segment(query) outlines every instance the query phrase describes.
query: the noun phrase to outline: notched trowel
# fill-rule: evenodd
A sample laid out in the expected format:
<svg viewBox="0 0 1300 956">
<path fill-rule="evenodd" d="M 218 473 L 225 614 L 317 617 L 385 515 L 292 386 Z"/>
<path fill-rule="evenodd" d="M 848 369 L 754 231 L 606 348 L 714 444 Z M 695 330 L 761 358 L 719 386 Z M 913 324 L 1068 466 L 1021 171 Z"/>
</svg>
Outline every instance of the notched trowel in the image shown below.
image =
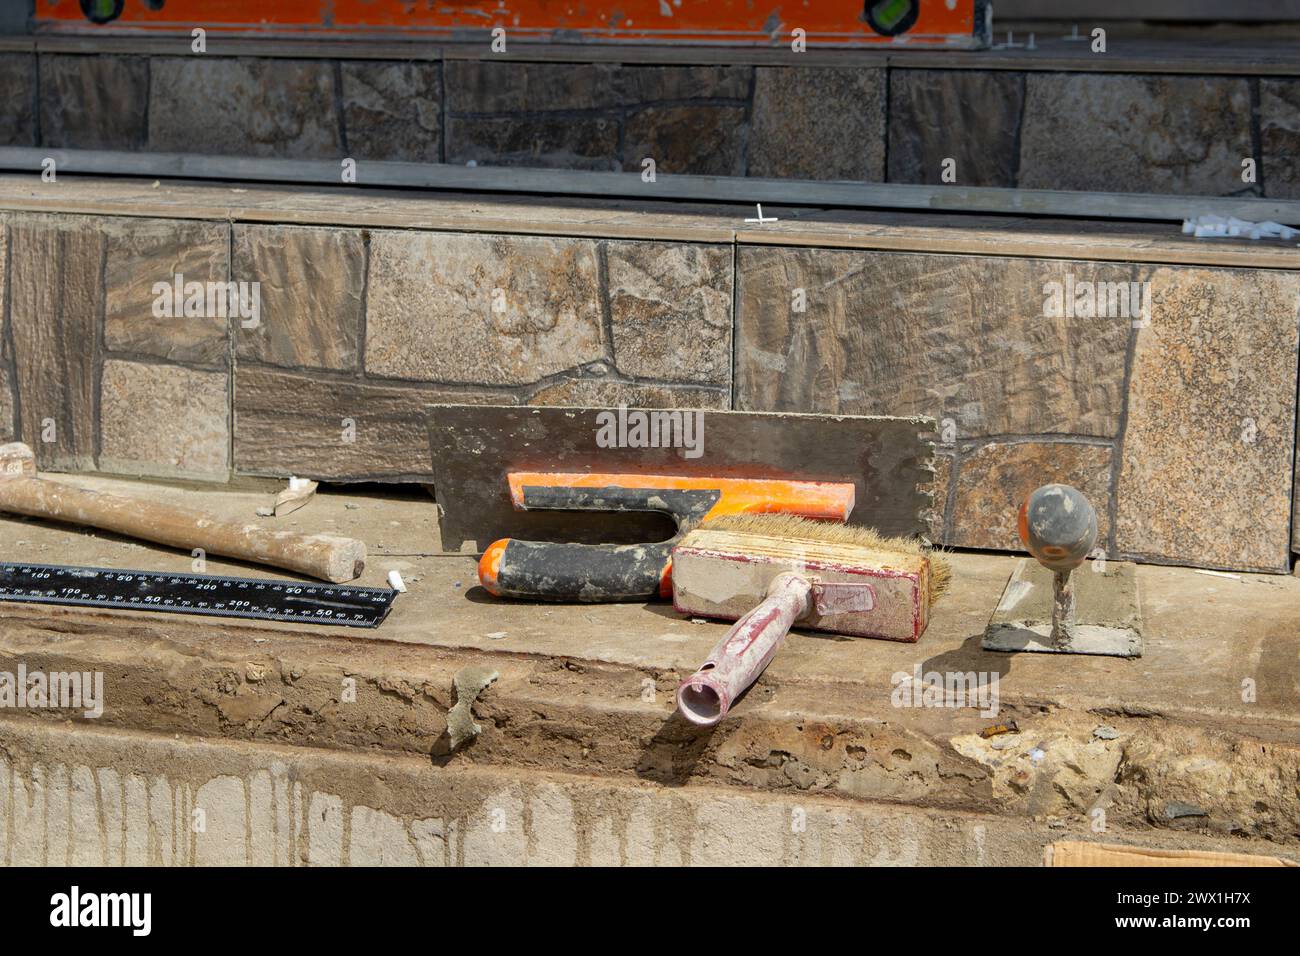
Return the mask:
<svg viewBox="0 0 1300 956">
<path fill-rule="evenodd" d="M 1036 489 L 1019 509 L 1019 535 L 1035 561 L 1023 558 L 1014 570 L 985 631 L 981 647 L 995 651 L 1022 651 L 1141 657 L 1143 650 L 1137 581 L 1134 564 L 1097 559 L 1084 566 L 1097 541 L 1096 511 L 1081 492 L 1069 485 L 1049 484 Z"/>
</svg>

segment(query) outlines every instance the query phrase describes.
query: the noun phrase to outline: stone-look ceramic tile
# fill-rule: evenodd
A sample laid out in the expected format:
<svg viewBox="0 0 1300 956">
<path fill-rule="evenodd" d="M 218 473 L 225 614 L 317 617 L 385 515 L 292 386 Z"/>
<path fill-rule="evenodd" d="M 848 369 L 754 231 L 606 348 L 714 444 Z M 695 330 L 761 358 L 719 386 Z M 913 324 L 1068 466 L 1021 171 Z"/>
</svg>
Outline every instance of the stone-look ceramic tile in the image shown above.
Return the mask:
<svg viewBox="0 0 1300 956">
<path fill-rule="evenodd" d="M 819 180 L 849 180 L 879 182 L 884 179 L 886 123 L 885 70 L 872 68 L 757 67 L 748 172 L 749 176 Z"/>
<path fill-rule="evenodd" d="M 604 357 L 601 296 L 596 241 L 577 239 L 374 231 L 371 235 L 367 305 L 366 371 L 372 375 L 429 382 L 478 385 L 523 385 Z"/>
<path fill-rule="evenodd" d="M 1018 132 L 1024 97 L 1024 74 L 1003 71 L 898 69 L 891 72 L 889 83 L 889 121 L 888 178 L 890 182 L 941 184 L 945 159 L 954 159 L 956 185 L 1014 187 L 1018 162 Z"/>
<path fill-rule="evenodd" d="M 336 480 L 427 480 L 433 476 L 424 407 L 436 403 L 514 404 L 508 392 L 460 391 L 375 385 L 244 366 L 237 367 L 235 379 L 235 468 L 238 473 L 283 476 L 293 475 Z"/>
<path fill-rule="evenodd" d="M 332 64 L 324 60 L 206 57 L 154 57 L 151 61 L 149 104 L 149 146 L 152 150 L 288 158 L 338 158 L 341 149 Z"/>
<path fill-rule="evenodd" d="M 175 366 L 109 360 L 104 363 L 100 397 L 101 433 L 100 470 L 111 473 L 221 481 L 228 480 L 229 412 L 227 373 L 199 371 Z"/>
<path fill-rule="evenodd" d="M 272 225 L 235 225 L 232 276 L 234 280 L 260 283 L 260 315 L 257 325 L 245 328 L 243 320 L 230 322 L 237 358 L 284 367 L 353 370 L 358 368 L 365 279 L 365 247 L 360 230 Z"/>
<path fill-rule="evenodd" d="M 1300 198 L 1300 79 L 1260 79 L 1260 121 L 1262 163 L 1261 178 L 1266 196 L 1282 198 Z"/>
<path fill-rule="evenodd" d="M 598 170 L 625 168 L 640 170 L 643 158 L 654 158 L 661 172 L 743 174 L 746 112 L 750 78 L 749 67 L 536 64 L 481 61 L 447 61 L 446 66 L 447 99 L 451 115 L 447 137 L 448 162 Z"/>
<path fill-rule="evenodd" d="M 590 116 L 574 117 L 541 115 L 537 116 L 452 117 L 448 120 L 447 157 L 450 163 L 476 163 L 482 165 L 614 171 L 618 166 L 619 121 L 613 116 Z"/>
<path fill-rule="evenodd" d="M 17 435 L 17 423 L 15 415 L 14 390 L 14 381 L 10 366 L 11 358 L 9 353 L 7 327 L 8 319 L 4 308 L 0 306 L 0 442 L 7 442 L 15 439 Z M 7 302 L 8 260 L 8 217 L 0 214 L 0 304 Z"/>
<path fill-rule="evenodd" d="M 15 439 L 16 433 L 15 409 L 13 398 L 13 389 L 9 367 L 0 360 L 0 443 L 7 442 Z"/>
<path fill-rule="evenodd" d="M 0 366 L 9 356 L 8 318 L 8 311 L 3 304 L 8 302 L 9 256 L 9 247 L 10 243 L 9 226 L 12 217 L 6 213 L 0 212 Z"/>
<path fill-rule="evenodd" d="M 566 377 L 546 384 L 528 395 L 526 404 L 585 407 L 615 407 L 622 405 L 632 408 L 645 408 L 728 409 L 730 394 L 721 388 L 686 387 L 624 382 L 611 379 Z"/>
<path fill-rule="evenodd" d="M 1026 75 L 1026 98 L 1021 141 L 1019 187 L 1033 188 L 1217 195 L 1233 194 L 1243 189 L 1241 159 L 1253 156 L 1249 79 L 1236 77 L 1158 76 L 1032 72 Z"/>
<path fill-rule="evenodd" d="M 995 442 L 963 449 L 958 469 L 952 533 L 948 542 L 951 546 L 1022 551 L 1017 529 L 1018 508 L 1031 492 L 1041 485 L 1057 482 L 1071 485 L 1084 493 L 1097 511 L 1099 531 L 1098 546 L 1105 549 L 1109 531 L 1109 511 L 1112 447 L 1105 445 L 1044 441 Z"/>
<path fill-rule="evenodd" d="M 130 219 L 102 217 L 95 220 L 95 227 L 103 231 L 107 239 L 104 346 L 107 351 L 149 356 L 212 368 L 225 368 L 228 364 L 227 319 L 219 314 L 223 304 L 214 297 L 212 312 L 208 309 L 206 283 L 225 283 L 228 278 L 229 225 L 179 220 Z M 202 315 L 186 315 L 186 298 L 176 299 L 177 275 L 183 297 L 186 283 L 204 283 Z M 162 316 L 154 313 L 161 296 L 167 297 Z M 227 298 L 225 309 L 233 308 Z"/>
<path fill-rule="evenodd" d="M 928 520 L 930 542 L 937 544 L 946 544 L 945 519 L 955 453 L 949 450 L 940 449 L 936 453 L 934 460 L 934 476 L 928 488 L 933 504 Z"/>
<path fill-rule="evenodd" d="M 631 107 L 658 102 L 694 100 L 748 100 L 750 94 L 751 68 L 746 66 L 721 65 L 658 66 L 622 64 L 617 67 L 613 80 L 613 90 L 616 101 L 622 105 Z"/>
<path fill-rule="evenodd" d="M 355 159 L 420 162 L 440 162 L 442 147 L 442 90 L 439 62 L 393 62 L 354 60 L 341 62 L 343 110 L 348 154 Z"/>
<path fill-rule="evenodd" d="M 731 176 L 744 176 L 744 145 L 747 131 L 744 107 L 689 104 L 645 107 L 628 115 L 624 130 L 624 170 L 641 170 L 646 157 L 655 160 L 656 173 Z"/>
<path fill-rule="evenodd" d="M 39 468 L 54 470 L 87 470 L 94 467 L 98 323 L 103 307 L 102 271 L 106 249 L 105 236 L 92 219 L 76 216 L 13 215 L 9 220 L 9 311 L 17 377 L 17 398 L 22 438 L 35 449 Z"/>
<path fill-rule="evenodd" d="M 41 54 L 39 58 L 40 120 L 41 143 L 64 148 L 135 150 L 146 146 L 150 66 L 148 58 L 127 56 Z"/>
<path fill-rule="evenodd" d="M 1284 272 L 1161 267 L 1152 270 L 1152 322 L 1137 336 L 1118 494 L 1117 543 L 1119 550 L 1183 564 L 1278 571 L 1287 569 L 1295 434 L 1297 329 L 1300 276 Z"/>
<path fill-rule="evenodd" d="M 609 242 L 605 247 L 615 365 L 624 375 L 666 382 L 692 383 L 730 387 L 732 335 L 732 255 L 730 247 L 646 242 Z"/>
<path fill-rule="evenodd" d="M 737 404 L 740 409 L 928 416 L 949 421 L 953 440 L 999 435 L 1066 434 L 1111 438 L 1117 433 L 1123 402 L 1124 365 L 1131 324 L 1130 319 L 1052 316 L 1056 290 L 1085 288 L 1079 283 L 1128 283 L 1135 275 L 1132 266 L 1089 262 L 771 248 L 740 248 L 736 360 Z"/>
<path fill-rule="evenodd" d="M 617 68 L 610 64 L 554 64 L 483 60 L 446 60 L 444 66 L 449 110 L 455 113 L 503 113 L 586 110 L 607 108 L 617 102 L 614 80 Z"/>
<path fill-rule="evenodd" d="M 0 90 L 4 91 L 0 101 L 0 146 L 36 146 L 36 59 L 32 54 L 18 53 L 0 54 Z"/>
</svg>

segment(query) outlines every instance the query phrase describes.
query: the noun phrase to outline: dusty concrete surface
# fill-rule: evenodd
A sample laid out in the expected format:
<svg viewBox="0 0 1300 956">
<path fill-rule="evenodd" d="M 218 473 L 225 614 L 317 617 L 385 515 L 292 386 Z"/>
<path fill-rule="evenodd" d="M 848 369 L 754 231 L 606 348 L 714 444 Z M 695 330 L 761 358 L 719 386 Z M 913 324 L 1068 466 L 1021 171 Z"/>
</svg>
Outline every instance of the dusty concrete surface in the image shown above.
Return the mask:
<svg viewBox="0 0 1300 956">
<path fill-rule="evenodd" d="M 821 796 L 740 793 L 711 787 L 669 788 L 569 774 L 521 773 L 474 767 L 448 773 L 420 760 L 64 727 L 0 719 L 0 863 L 7 865 L 576 865 L 1038 865 L 1044 844 L 1064 838 L 1100 840 L 1086 828 L 828 799 Z M 1241 849 L 1241 841 L 1162 833 L 1142 835 L 1141 845 L 1163 848 Z M 1126 844 L 1132 838 L 1110 833 L 1105 842 Z"/>
<path fill-rule="evenodd" d="M 918 645 L 794 634 L 761 680 L 718 728 L 703 731 L 673 717 L 672 691 L 716 642 L 724 625 L 680 620 L 667 605 L 545 606 L 496 602 L 476 587 L 472 557 L 439 554 L 434 504 L 426 497 L 385 498 L 354 490 L 326 493 L 275 526 L 355 534 L 369 541 L 373 557 L 361 583 L 377 585 L 396 567 L 409 587 L 382 628 L 372 631 L 0 604 L 0 671 L 98 671 L 104 674 L 104 716 L 93 721 L 58 710 L 0 710 L 0 746 L 12 772 L 0 791 L 0 826 L 16 833 L 18 783 L 32 793 L 37 773 L 120 780 L 135 766 L 166 793 L 197 792 L 219 778 L 234 796 L 275 783 L 267 761 L 363 769 L 368 760 L 395 760 L 407 791 L 364 769 L 319 777 L 302 794 L 397 818 L 411 835 L 417 820 L 468 820 L 465 814 L 410 804 L 434 782 L 458 793 L 513 793 L 518 814 L 558 786 L 577 821 L 605 806 L 671 806 L 693 820 L 718 800 L 763 818 L 783 801 L 816 802 L 833 818 L 906 829 L 905 820 L 938 820 L 929 843 L 891 829 L 886 853 L 864 835 L 846 857 L 736 830 L 729 842 L 773 861 L 841 859 L 845 862 L 1037 862 L 1042 844 L 1067 832 L 1154 845 L 1212 846 L 1300 858 L 1300 579 L 1279 576 L 1217 575 L 1169 567 L 1139 567 L 1147 653 L 1141 660 L 985 653 L 980 638 L 1016 558 L 954 554 L 955 582 Z M 0 518 L 0 559 L 188 570 L 190 556 L 33 521 Z M 628 861 L 708 860 L 722 849 L 704 829 L 658 830 L 648 822 L 649 857 L 628 851 Z M 453 750 L 448 729 L 455 675 L 467 667 L 496 671 L 499 678 L 480 692 L 468 715 L 483 731 Z M 581 848 L 604 823 L 581 823 L 524 839 L 518 860 L 585 859 Z M 967 674 L 997 695 L 938 706 L 903 682 L 918 673 Z M 205 492 L 204 504 L 227 517 L 248 516 L 272 497 L 266 490 Z M 179 488 L 82 477 L 80 483 L 169 499 L 187 494 Z M 498 860 L 487 850 L 439 856 L 430 849 L 426 862 Z M 212 561 L 207 571 L 273 576 L 271 572 Z M 334 859 L 358 860 L 379 841 L 346 846 Z M 1020 733 L 984 738 L 981 729 L 1014 720 Z M 284 842 L 273 863 L 301 859 L 296 843 Z M 981 851 L 959 816 L 986 828 Z M 140 765 L 160 747 L 176 753 Z"/>
</svg>

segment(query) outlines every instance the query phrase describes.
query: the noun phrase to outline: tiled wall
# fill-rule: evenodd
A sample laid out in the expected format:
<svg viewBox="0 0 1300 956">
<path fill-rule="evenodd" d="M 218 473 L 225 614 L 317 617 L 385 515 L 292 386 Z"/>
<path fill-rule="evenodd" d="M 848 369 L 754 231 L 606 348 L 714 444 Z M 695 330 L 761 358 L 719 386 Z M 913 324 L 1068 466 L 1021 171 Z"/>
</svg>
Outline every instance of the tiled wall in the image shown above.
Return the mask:
<svg viewBox="0 0 1300 956">
<path fill-rule="evenodd" d="M 1300 198 L 1300 78 L 1084 73 L 846 66 L 687 66 L 458 60 L 403 61 L 0 53 L 0 144 L 307 158 L 341 158 L 531 166 L 587 170 L 641 170 L 644 158 L 654 158 L 658 172 L 937 184 L 949 159 L 959 185 Z M 1242 181 L 1244 159 L 1256 163 L 1255 181 Z"/>
<path fill-rule="evenodd" d="M 419 481 L 432 475 L 421 407 L 433 401 L 699 407 L 934 416 L 941 421 L 933 537 L 955 546 L 1015 549 L 1012 509 L 1032 487 L 1051 479 L 1076 483 L 1098 506 L 1108 552 L 1167 562 L 1282 572 L 1288 564 L 1296 435 L 1298 274 L 1284 271 L 695 243 L 133 219 L 15 212 L 4 214 L 0 257 L 5 326 L 0 333 L 0 439 L 17 433 L 36 447 L 42 468 L 225 480 L 231 473 Z M 157 318 L 152 287 L 178 271 L 187 278 L 260 282 L 259 325 L 218 318 Z M 1045 316 L 1044 285 L 1149 282 L 1150 319 Z"/>
</svg>

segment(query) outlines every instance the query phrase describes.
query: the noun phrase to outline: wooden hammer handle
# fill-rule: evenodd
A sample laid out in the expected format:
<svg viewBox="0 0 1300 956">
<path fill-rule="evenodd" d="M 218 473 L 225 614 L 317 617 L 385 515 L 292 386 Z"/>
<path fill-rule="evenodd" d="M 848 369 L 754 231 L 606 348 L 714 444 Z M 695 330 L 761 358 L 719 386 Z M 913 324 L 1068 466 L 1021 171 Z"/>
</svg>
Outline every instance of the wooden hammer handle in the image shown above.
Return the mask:
<svg viewBox="0 0 1300 956">
<path fill-rule="evenodd" d="M 364 566 L 366 552 L 364 542 L 335 535 L 268 530 L 257 525 L 224 522 L 204 512 L 162 504 L 158 502 L 91 491 L 40 478 L 14 477 L 0 479 L 0 511 L 79 524 L 186 550 L 201 549 L 208 553 L 281 568 L 337 583 L 345 583 L 359 576 Z"/>
</svg>

